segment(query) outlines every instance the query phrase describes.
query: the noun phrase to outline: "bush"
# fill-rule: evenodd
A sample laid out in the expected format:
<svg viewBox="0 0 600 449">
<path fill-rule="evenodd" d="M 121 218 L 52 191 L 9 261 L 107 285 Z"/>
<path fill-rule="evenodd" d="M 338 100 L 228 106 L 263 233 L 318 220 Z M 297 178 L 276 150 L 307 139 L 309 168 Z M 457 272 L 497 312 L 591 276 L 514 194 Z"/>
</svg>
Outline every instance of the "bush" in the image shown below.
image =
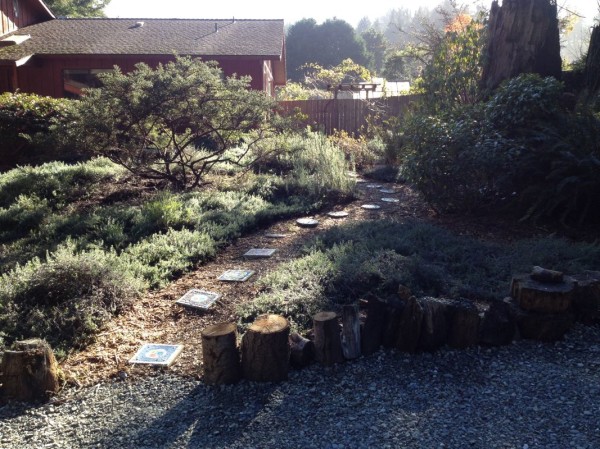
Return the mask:
<svg viewBox="0 0 600 449">
<path fill-rule="evenodd" d="M 5 93 L 0 95 L 0 151 L 2 155 L 2 164 L 7 167 L 25 163 L 39 163 L 59 159 L 67 155 L 58 152 L 55 136 L 52 132 L 53 128 L 61 128 L 66 125 L 72 104 L 71 100 L 39 96 L 34 94 L 16 93 Z"/>
<path fill-rule="evenodd" d="M 333 136 L 329 137 L 332 143 L 343 151 L 347 161 L 350 165 L 356 169 L 363 169 L 374 164 L 383 155 L 376 143 L 369 143 L 365 137 L 354 138 L 344 131 L 337 131 Z"/>
<path fill-rule="evenodd" d="M 41 337 L 47 339 L 52 345 L 62 349 L 85 344 L 93 334 L 99 330 L 111 316 L 125 309 L 136 296 L 142 287 L 126 265 L 112 252 L 106 252 L 100 249 L 78 252 L 72 243 L 67 243 L 54 253 L 47 256 L 46 260 L 34 259 L 25 265 L 16 268 L 0 277 L 0 327 L 8 343 L 17 339 L 33 337 Z"/>
</svg>

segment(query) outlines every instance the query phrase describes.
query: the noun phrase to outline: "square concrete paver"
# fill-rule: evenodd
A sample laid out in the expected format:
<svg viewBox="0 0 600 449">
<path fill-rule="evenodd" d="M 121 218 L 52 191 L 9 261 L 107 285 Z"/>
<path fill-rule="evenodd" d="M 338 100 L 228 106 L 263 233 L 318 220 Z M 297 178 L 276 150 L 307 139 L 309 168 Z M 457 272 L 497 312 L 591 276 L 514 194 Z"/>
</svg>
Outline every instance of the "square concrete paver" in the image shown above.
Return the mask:
<svg viewBox="0 0 600 449">
<path fill-rule="evenodd" d="M 252 276 L 256 273 L 252 270 L 244 270 L 234 269 L 232 270 L 228 270 L 226 271 L 218 277 L 218 280 L 229 282 L 244 282 L 248 280 Z"/>
<path fill-rule="evenodd" d="M 190 289 L 186 294 L 176 301 L 177 304 L 188 307 L 201 310 L 208 310 L 221 296 L 220 294 L 208 291 L 197 289 Z"/>
</svg>

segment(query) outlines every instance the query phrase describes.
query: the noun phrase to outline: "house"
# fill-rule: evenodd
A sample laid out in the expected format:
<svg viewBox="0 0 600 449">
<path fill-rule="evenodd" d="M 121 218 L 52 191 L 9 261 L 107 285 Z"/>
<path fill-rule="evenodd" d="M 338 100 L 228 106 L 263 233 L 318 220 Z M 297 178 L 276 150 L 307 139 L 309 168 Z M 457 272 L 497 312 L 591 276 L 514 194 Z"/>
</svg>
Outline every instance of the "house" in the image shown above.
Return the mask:
<svg viewBox="0 0 600 449">
<path fill-rule="evenodd" d="M 0 36 L 0 92 L 18 91 L 56 97 L 71 97 L 79 95 L 84 87 L 97 86 L 96 74 L 118 66 L 125 72 L 133 70 L 135 64 L 143 62 L 153 67 L 174 59 L 175 54 L 217 61 L 225 75 L 248 75 L 252 77 L 251 87 L 274 96 L 275 87 L 286 83 L 284 20 L 241 20 L 237 19 L 217 20 L 195 19 L 57 19 L 41 0 L 0 0 L 2 26 Z"/>
</svg>

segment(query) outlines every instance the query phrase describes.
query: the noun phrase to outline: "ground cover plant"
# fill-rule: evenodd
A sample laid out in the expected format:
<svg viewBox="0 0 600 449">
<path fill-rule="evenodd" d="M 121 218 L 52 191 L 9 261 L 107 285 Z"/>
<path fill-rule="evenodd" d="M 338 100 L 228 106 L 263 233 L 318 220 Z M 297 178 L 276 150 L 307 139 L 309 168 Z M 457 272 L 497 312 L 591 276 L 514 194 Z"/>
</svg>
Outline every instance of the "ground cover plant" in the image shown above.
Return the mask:
<svg viewBox="0 0 600 449">
<path fill-rule="evenodd" d="M 554 237 L 519 240 L 511 243 L 485 242 L 472 237 L 461 236 L 443 228 L 417 221 L 405 223 L 383 220 L 358 223 L 334 228 L 305 246 L 304 256 L 281 266 L 261 280 L 262 292 L 253 302 L 241 305 L 238 311 L 242 325 L 246 324 L 262 313 L 277 313 L 290 317 L 298 329 L 305 330 L 312 326 L 312 315 L 323 310 L 338 310 L 340 305 L 353 303 L 367 295 L 376 295 L 384 299 L 396 295 L 400 284 L 409 287 L 415 295 L 482 300 L 498 300 L 508 295 L 511 277 L 517 272 L 529 272 L 534 264 L 571 273 L 597 268 L 600 263 L 600 248 L 597 244 L 573 243 Z"/>
<path fill-rule="evenodd" d="M 330 202 L 352 197 L 353 183 L 346 175 L 347 166 L 343 151 L 318 134 L 286 136 L 295 150 L 286 156 L 285 168 L 278 173 L 233 170 L 225 164 L 215 167 L 215 173 L 209 176 L 211 187 L 200 190 L 172 191 L 154 183 L 141 183 L 122 167 L 104 158 L 99 158 L 73 165 L 57 162 L 35 167 L 16 168 L 0 176 L 0 327 L 5 344 L 26 337 L 43 337 L 61 351 L 85 345 L 112 315 L 125 309 L 132 300 L 148 289 L 162 287 L 182 273 L 215 257 L 218 251 L 242 235 L 281 218 L 306 214 L 317 210 Z"/>
</svg>

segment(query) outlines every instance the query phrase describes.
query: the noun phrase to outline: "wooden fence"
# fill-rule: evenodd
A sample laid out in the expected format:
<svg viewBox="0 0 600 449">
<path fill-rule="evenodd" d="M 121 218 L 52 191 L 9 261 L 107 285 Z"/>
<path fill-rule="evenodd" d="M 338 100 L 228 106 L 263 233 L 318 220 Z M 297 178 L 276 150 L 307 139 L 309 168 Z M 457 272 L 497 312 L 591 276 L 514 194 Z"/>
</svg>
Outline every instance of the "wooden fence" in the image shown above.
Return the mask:
<svg viewBox="0 0 600 449">
<path fill-rule="evenodd" d="M 350 134 L 357 136 L 366 130 L 368 116 L 378 121 L 384 120 L 388 118 L 402 116 L 412 102 L 416 101 L 417 95 L 402 96 L 367 100 L 353 99 L 304 100 L 294 101 L 282 101 L 278 103 L 284 115 L 288 115 L 299 112 L 306 117 L 305 124 L 321 130 L 329 136 L 336 131 L 345 131 Z"/>
</svg>

